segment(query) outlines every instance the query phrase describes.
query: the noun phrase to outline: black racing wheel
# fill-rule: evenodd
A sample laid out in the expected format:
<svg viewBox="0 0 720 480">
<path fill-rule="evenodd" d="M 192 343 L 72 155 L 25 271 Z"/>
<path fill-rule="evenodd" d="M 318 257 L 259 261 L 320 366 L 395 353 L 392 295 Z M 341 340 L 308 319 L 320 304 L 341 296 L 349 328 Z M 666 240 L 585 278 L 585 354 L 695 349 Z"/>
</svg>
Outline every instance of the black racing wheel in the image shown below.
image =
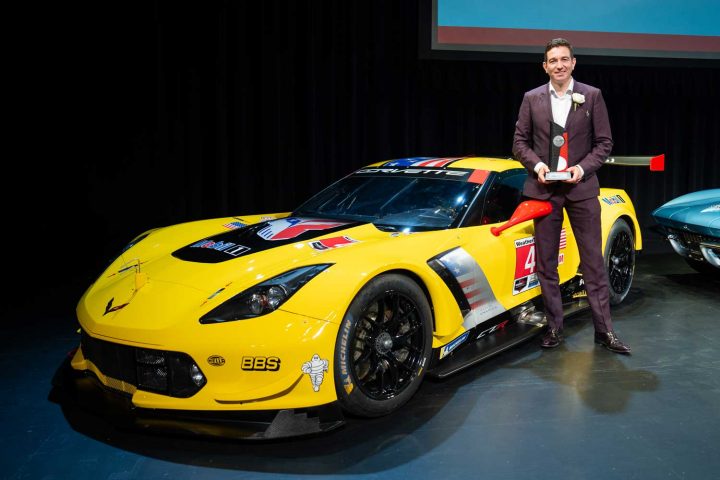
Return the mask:
<svg viewBox="0 0 720 480">
<path fill-rule="evenodd" d="M 616 305 L 622 302 L 627 295 L 631 287 L 634 274 L 635 262 L 635 248 L 634 235 L 632 230 L 626 221 L 622 219 L 618 219 L 612 226 L 609 233 L 605 248 L 604 257 L 609 284 L 610 304 Z"/>
<path fill-rule="evenodd" d="M 431 309 L 423 290 L 409 277 L 397 274 L 384 274 L 375 278 L 363 287 L 352 302 L 342 322 L 336 343 L 335 362 L 335 381 L 338 399 L 342 407 L 349 413 L 364 417 L 378 417 L 394 411 L 410 399 L 420 386 L 430 359 L 432 343 Z"/>
</svg>

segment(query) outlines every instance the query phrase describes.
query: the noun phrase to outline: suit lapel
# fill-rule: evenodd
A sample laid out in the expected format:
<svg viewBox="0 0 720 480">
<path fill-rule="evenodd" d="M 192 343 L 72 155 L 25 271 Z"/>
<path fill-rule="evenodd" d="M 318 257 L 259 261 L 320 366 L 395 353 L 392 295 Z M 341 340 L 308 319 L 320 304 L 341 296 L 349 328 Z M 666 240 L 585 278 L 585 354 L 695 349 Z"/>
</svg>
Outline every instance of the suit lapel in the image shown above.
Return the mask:
<svg viewBox="0 0 720 480">
<path fill-rule="evenodd" d="M 581 113 L 578 113 L 574 102 L 571 102 L 571 105 L 566 122 L 565 129 L 567 130 L 571 127 L 573 122 L 577 116 L 581 115 Z M 577 81 L 574 82 L 575 89 L 573 93 L 578 93 L 584 95 L 582 88 Z M 577 105 L 577 108 L 581 108 L 583 105 Z"/>
<path fill-rule="evenodd" d="M 541 93 L 542 103 L 544 110 L 545 108 L 544 114 L 545 118 L 549 119 L 549 121 L 553 121 L 553 116 L 552 112 L 551 99 L 547 85 L 546 88 Z"/>
</svg>

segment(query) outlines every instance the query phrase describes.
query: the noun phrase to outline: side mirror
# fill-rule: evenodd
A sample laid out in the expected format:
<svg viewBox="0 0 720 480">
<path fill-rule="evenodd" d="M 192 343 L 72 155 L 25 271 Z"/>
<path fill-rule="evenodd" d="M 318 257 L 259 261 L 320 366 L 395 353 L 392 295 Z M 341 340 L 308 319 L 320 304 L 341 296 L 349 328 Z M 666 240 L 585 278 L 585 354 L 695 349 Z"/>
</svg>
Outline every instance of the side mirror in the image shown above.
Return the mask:
<svg viewBox="0 0 720 480">
<path fill-rule="evenodd" d="M 528 200 L 520 203 L 508 221 L 497 227 L 492 227 L 490 230 L 493 235 L 498 236 L 505 230 L 517 224 L 547 215 L 552 212 L 552 206 L 550 202 L 537 200 Z"/>
</svg>

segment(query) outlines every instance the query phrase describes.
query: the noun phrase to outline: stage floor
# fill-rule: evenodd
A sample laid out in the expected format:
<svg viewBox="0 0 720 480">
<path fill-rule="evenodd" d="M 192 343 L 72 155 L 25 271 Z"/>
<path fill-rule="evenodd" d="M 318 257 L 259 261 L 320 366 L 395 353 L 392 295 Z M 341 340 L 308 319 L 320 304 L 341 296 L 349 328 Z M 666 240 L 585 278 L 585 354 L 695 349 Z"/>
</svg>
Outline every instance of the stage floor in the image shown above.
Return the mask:
<svg viewBox="0 0 720 480">
<path fill-rule="evenodd" d="M 0 454 L 0 477 L 9 479 L 36 478 L 144 479 L 223 478 L 262 479 L 297 478 L 372 478 L 603 479 L 711 479 L 720 473 L 720 282 L 693 272 L 674 252 L 639 255 L 634 286 L 624 304 L 612 310 L 616 333 L 633 348 L 633 356 L 620 356 L 594 344 L 589 311 L 566 321 L 566 343 L 551 351 L 540 350 L 538 337 L 443 382 L 426 381 L 412 401 L 397 414 L 369 421 L 350 420 L 344 428 L 324 436 L 259 444 L 168 436 L 121 431 L 91 416 L 65 415 L 59 405 L 48 400 L 51 378 L 67 353 L 78 341 L 73 309 L 83 287 L 74 284 L 51 292 L 28 308 L 6 308 L 3 325 L 5 344 L 0 355 L 2 370 L 0 417 L 4 442 Z"/>
</svg>

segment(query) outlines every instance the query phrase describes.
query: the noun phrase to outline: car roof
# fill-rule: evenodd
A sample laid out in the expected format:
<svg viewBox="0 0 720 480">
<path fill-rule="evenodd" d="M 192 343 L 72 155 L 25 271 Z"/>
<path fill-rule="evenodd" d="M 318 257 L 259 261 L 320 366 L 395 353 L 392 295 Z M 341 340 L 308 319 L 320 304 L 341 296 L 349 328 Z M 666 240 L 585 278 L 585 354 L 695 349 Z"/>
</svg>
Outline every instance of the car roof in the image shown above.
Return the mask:
<svg viewBox="0 0 720 480">
<path fill-rule="evenodd" d="M 488 157 L 477 157 L 472 156 L 468 157 L 411 157 L 386 160 L 369 165 L 367 167 L 417 167 L 453 169 L 468 169 L 483 170 L 501 172 L 514 169 L 523 168 L 519 162 L 510 158 Z"/>
</svg>

